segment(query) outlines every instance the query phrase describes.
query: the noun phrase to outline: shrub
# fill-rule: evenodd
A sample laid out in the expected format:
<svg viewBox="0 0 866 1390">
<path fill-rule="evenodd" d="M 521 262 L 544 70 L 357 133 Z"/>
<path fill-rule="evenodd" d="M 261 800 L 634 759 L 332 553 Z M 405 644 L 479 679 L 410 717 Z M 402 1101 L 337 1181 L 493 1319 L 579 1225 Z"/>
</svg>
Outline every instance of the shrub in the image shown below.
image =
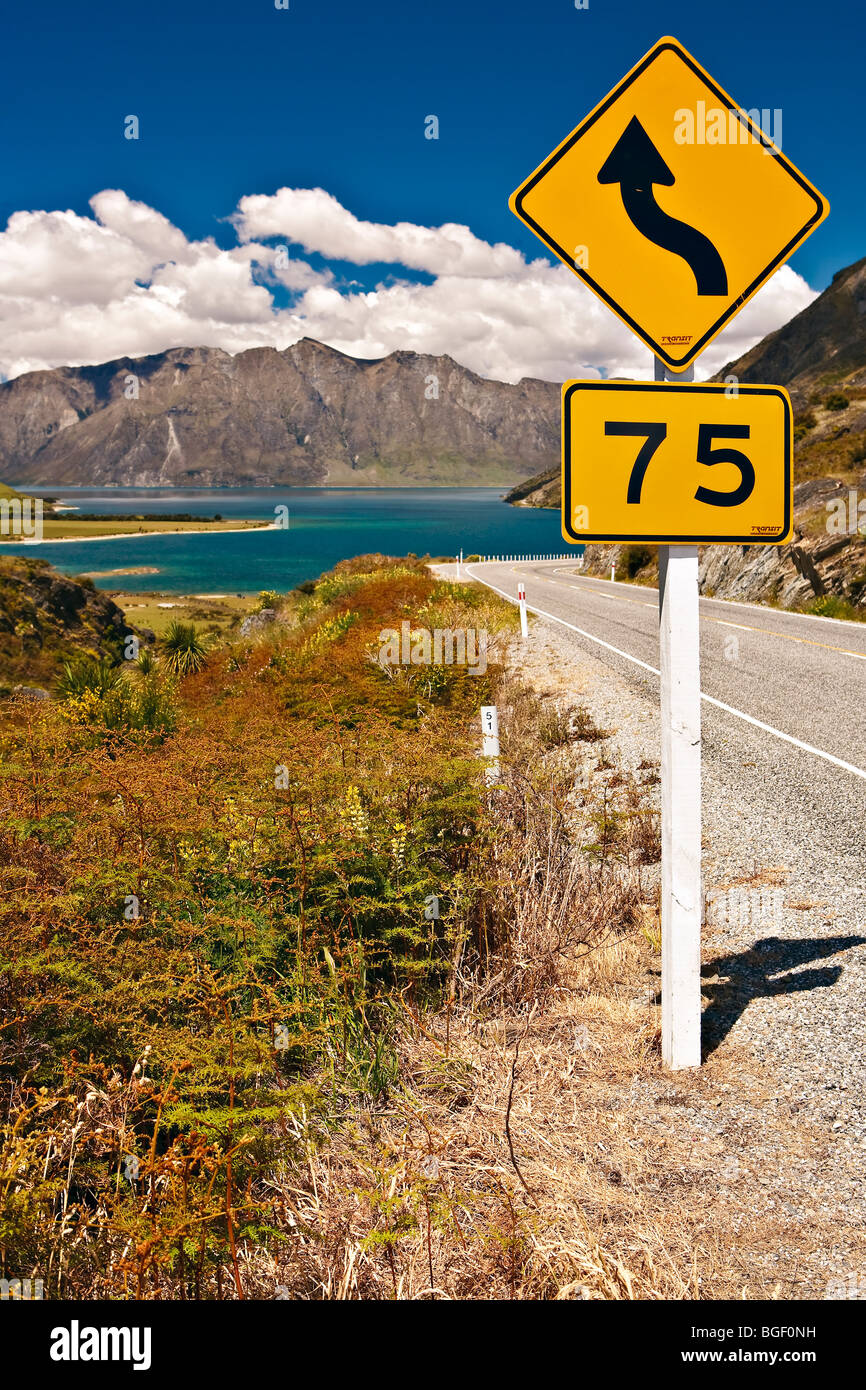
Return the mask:
<svg viewBox="0 0 866 1390">
<path fill-rule="evenodd" d="M 74 729 L 85 744 L 91 746 L 110 745 L 136 735 L 145 735 L 145 742 L 160 742 L 174 731 L 178 719 L 173 687 L 154 673 L 141 678 L 137 684 L 122 679 L 108 689 L 86 688 L 77 693 L 66 693 L 63 697 L 62 711 L 65 721 Z"/>
<path fill-rule="evenodd" d="M 152 675 L 158 670 L 158 660 L 154 652 L 146 648 L 143 648 L 136 659 L 133 667 L 134 673 L 142 679 Z"/>
<path fill-rule="evenodd" d="M 548 748 L 562 747 L 572 740 L 571 719 L 572 711 L 556 704 L 546 708 L 541 715 L 538 726 L 538 734 L 543 745 Z"/>
<path fill-rule="evenodd" d="M 122 668 L 107 661 L 84 658 L 78 661 L 64 663 L 62 672 L 57 682 L 57 693 L 61 701 L 86 694 L 93 694 L 101 700 L 107 693 L 117 688 L 123 678 Z"/>
<path fill-rule="evenodd" d="M 866 619 L 866 614 L 862 609 L 858 609 L 848 601 L 836 595 L 830 594 L 824 594 L 810 601 L 806 606 L 804 611 L 818 616 L 848 620 L 859 621 Z"/>
<path fill-rule="evenodd" d="M 827 409 L 833 411 L 840 411 L 846 409 L 850 403 L 848 397 L 841 393 L 831 393 L 826 399 L 824 403 Z"/>
<path fill-rule="evenodd" d="M 590 713 L 585 707 L 579 706 L 574 712 L 574 735 L 577 740 L 585 742 L 594 742 L 606 739 L 610 735 L 595 723 Z"/>
<path fill-rule="evenodd" d="M 357 620 L 357 614 L 350 612 L 345 612 L 324 620 L 307 640 L 301 649 L 302 655 L 316 654 L 331 643 L 335 642 L 344 636 Z"/>
<path fill-rule="evenodd" d="M 809 409 L 805 411 L 797 414 L 794 421 L 794 439 L 797 443 L 808 434 L 817 424 L 817 418 L 812 410 Z"/>
<path fill-rule="evenodd" d="M 181 677 L 198 672 L 204 665 L 207 654 L 206 642 L 199 634 L 195 624 L 174 619 L 169 625 L 161 643 L 166 668 L 171 673 Z"/>
</svg>

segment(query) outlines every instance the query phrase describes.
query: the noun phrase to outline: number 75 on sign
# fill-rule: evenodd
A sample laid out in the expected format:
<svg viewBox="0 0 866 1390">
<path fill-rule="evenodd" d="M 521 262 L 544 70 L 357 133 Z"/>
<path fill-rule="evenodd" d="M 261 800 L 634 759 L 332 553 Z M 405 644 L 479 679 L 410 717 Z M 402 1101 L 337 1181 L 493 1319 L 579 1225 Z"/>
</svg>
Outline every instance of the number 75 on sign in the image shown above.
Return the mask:
<svg viewBox="0 0 866 1390">
<path fill-rule="evenodd" d="M 569 381 L 563 386 L 562 529 L 568 542 L 623 541 L 680 544 L 711 542 L 781 545 L 792 535 L 792 410 L 788 394 L 778 386 L 651 382 Z"/>
</svg>

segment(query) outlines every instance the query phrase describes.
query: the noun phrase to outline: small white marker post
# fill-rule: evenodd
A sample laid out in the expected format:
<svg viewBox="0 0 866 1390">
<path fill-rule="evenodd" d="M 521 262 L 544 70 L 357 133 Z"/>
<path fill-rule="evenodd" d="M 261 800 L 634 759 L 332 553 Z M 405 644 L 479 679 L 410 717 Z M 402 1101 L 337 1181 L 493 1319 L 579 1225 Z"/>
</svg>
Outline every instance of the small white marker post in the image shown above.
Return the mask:
<svg viewBox="0 0 866 1390">
<path fill-rule="evenodd" d="M 489 786 L 498 781 L 500 773 L 499 762 L 500 748 L 498 726 L 498 714 L 496 706 L 481 706 L 481 721 L 483 737 L 482 756 L 490 760 L 486 773 L 486 780 Z"/>
<path fill-rule="evenodd" d="M 528 637 L 528 631 L 526 601 L 525 586 L 523 582 L 519 582 L 518 587 L 518 598 L 522 639 L 525 641 Z"/>
<path fill-rule="evenodd" d="M 457 579 L 461 579 L 461 574 L 463 559 L 463 552 L 461 547 L 457 563 Z"/>
<path fill-rule="evenodd" d="M 701 740 L 698 561 L 697 545 L 664 545 L 659 547 L 659 603 L 662 747 L 661 769 L 662 847 L 661 886 L 662 982 L 661 1028 L 663 1064 L 674 1070 L 701 1066 L 701 999 L 700 960 L 702 905 L 701 852 Z M 668 380 L 666 365 L 655 359 L 655 380 Z M 694 380 L 694 368 L 676 375 L 673 380 Z"/>
<path fill-rule="evenodd" d="M 611 566 L 611 573 L 610 577 L 612 583 L 615 579 L 615 561 Z"/>
</svg>

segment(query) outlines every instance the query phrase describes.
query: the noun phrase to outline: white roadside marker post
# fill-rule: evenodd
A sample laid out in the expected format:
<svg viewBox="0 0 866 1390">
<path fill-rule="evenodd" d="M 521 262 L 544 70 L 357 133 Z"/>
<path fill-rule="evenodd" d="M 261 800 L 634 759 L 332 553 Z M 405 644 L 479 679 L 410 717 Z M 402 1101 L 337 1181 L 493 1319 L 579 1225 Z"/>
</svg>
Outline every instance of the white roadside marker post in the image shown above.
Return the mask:
<svg viewBox="0 0 866 1390">
<path fill-rule="evenodd" d="M 528 636 L 528 631 L 526 601 L 525 586 L 523 582 L 518 583 L 518 597 L 522 640 L 527 640 Z"/>
<path fill-rule="evenodd" d="M 674 1070 L 701 1066 L 701 995 L 700 962 L 702 908 L 701 843 L 701 741 L 698 562 L 697 545 L 663 545 L 659 547 L 659 602 L 662 741 L 661 794 L 662 863 L 661 870 L 662 997 L 661 1015 L 662 1057 L 664 1065 Z M 656 359 L 655 380 L 668 379 L 665 365 Z M 694 380 L 693 367 L 673 379 Z"/>
<path fill-rule="evenodd" d="M 499 780 L 500 772 L 499 761 L 500 749 L 498 725 L 498 714 L 496 706 L 481 706 L 481 722 L 483 738 L 482 756 L 489 760 L 486 772 L 486 780 L 488 785 L 492 785 Z"/>
<path fill-rule="evenodd" d="M 457 579 L 459 580 L 461 576 L 463 560 L 463 551 L 461 547 L 459 554 L 457 565 Z"/>
<path fill-rule="evenodd" d="M 615 579 L 615 561 L 611 565 L 611 573 L 610 577 L 612 583 Z"/>
</svg>

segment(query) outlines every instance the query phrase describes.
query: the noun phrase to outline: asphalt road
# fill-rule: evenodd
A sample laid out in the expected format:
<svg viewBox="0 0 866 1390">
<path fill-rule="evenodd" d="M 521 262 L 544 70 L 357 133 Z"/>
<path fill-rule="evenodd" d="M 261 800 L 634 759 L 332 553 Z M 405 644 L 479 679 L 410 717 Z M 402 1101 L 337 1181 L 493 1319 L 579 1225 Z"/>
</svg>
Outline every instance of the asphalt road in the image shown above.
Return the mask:
<svg viewBox="0 0 866 1390">
<path fill-rule="evenodd" d="M 774 765 L 781 750 L 791 766 L 809 776 L 831 778 L 835 787 L 851 793 L 866 808 L 866 625 L 823 619 L 750 605 L 704 598 L 700 599 L 702 716 L 705 749 L 744 732 L 749 719 L 768 726 L 767 731 L 749 725 Z M 485 563 L 466 567 L 468 573 L 508 597 L 516 598 L 518 579 L 525 582 L 528 609 L 566 626 L 577 643 L 658 698 L 658 595 L 655 589 L 581 576 L 561 562 Z M 714 701 L 730 707 L 724 711 Z"/>
</svg>

